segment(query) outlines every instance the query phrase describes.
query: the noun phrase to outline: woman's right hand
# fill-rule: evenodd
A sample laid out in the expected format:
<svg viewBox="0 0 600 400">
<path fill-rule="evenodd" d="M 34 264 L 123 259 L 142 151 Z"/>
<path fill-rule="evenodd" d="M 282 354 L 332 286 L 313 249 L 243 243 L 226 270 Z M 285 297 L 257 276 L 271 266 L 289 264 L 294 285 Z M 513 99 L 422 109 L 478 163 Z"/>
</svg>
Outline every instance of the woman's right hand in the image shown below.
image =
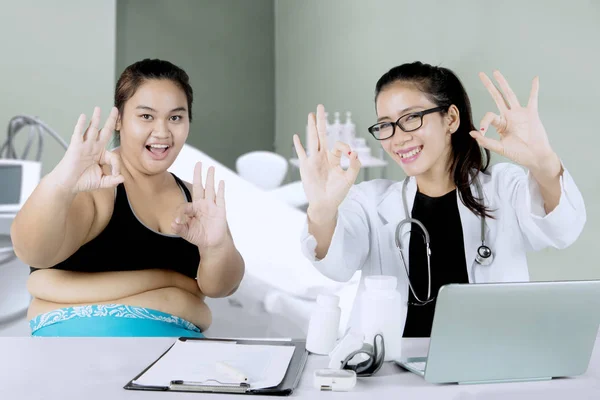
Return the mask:
<svg viewBox="0 0 600 400">
<path fill-rule="evenodd" d="M 297 134 L 293 138 L 295 148 L 299 158 L 301 179 L 308 202 L 312 217 L 322 215 L 325 219 L 334 217 L 339 207 L 357 178 L 361 165 L 357 153 L 352 151 L 349 145 L 338 141 L 332 151 L 328 151 L 325 112 L 323 105 L 318 105 L 316 119 L 314 113 L 308 114 L 309 145 L 308 143 L 309 156 L 305 151 Z M 349 168 L 345 170 L 339 165 L 343 154 L 348 155 L 350 162 Z"/>
<path fill-rule="evenodd" d="M 103 128 L 99 131 L 100 119 L 100 107 L 95 107 L 91 121 L 87 129 L 85 130 L 86 116 L 81 114 L 76 125 L 68 148 L 65 155 L 55 169 L 54 174 L 60 185 L 75 193 L 113 187 L 124 181 L 123 177 L 120 173 L 120 163 L 118 155 L 106 150 L 106 146 L 114 131 L 118 115 L 118 111 L 114 106 Z M 105 174 L 103 166 L 108 164 L 111 168 L 111 175 Z"/>
</svg>

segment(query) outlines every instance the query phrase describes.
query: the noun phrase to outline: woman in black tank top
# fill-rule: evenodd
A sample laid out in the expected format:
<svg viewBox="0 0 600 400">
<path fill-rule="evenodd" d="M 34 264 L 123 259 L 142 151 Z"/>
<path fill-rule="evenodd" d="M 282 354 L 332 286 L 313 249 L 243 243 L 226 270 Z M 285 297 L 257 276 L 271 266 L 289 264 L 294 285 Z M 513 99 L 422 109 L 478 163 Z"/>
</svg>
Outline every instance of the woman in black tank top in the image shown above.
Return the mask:
<svg viewBox="0 0 600 400">
<path fill-rule="evenodd" d="M 146 59 L 131 65 L 123 72 L 116 86 L 115 105 L 103 128 L 99 130 L 100 110 L 96 108 L 87 128 L 84 114 L 79 118 L 67 152 L 55 169 L 44 177 L 15 219 L 11 236 L 17 256 L 31 267 L 28 288 L 33 298 L 28 312 L 33 336 L 199 336 L 211 324 L 211 313 L 204 301 L 205 297 L 223 297 L 235 292 L 244 274 L 244 262 L 231 237 L 226 219 L 223 181 L 215 188 L 213 166 L 208 169 L 206 182 L 202 182 L 202 164 L 197 163 L 192 186 L 168 171 L 187 138 L 192 115 L 193 94 L 187 74 L 178 67 L 166 61 Z M 121 145 L 111 151 L 106 150 L 109 139 L 116 130 Z"/>
</svg>

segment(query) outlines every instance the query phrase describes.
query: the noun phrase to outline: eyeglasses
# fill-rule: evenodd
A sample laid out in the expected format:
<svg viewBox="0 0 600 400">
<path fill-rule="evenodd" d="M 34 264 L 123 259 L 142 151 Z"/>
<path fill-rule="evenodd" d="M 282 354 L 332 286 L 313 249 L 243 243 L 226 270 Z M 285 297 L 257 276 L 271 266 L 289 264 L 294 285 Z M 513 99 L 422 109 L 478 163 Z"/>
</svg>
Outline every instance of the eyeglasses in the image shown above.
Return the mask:
<svg viewBox="0 0 600 400">
<path fill-rule="evenodd" d="M 368 128 L 368 130 L 376 140 L 384 140 L 394 136 L 396 125 L 404 132 L 411 132 L 420 128 L 423 124 L 423 116 L 428 114 L 445 110 L 447 107 L 437 107 L 421 111 L 408 113 L 402 116 L 395 122 L 382 122 L 375 124 Z"/>
</svg>

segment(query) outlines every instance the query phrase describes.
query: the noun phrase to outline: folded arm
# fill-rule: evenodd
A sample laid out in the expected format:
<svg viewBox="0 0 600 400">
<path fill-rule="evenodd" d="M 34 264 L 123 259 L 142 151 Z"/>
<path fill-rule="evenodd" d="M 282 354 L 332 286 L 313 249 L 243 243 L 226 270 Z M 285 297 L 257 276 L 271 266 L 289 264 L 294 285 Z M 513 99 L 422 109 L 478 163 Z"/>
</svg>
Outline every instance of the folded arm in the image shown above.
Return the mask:
<svg viewBox="0 0 600 400">
<path fill-rule="evenodd" d="M 48 268 L 64 260 L 74 253 L 79 247 L 89 240 L 89 236 L 102 221 L 103 214 L 97 207 L 97 199 L 106 195 L 107 191 L 97 191 L 103 193 L 81 192 L 76 194 L 61 185 L 58 171 L 53 171 L 43 178 L 16 216 L 11 226 L 11 238 L 16 254 L 25 264 L 40 268 Z"/>
<path fill-rule="evenodd" d="M 197 273 L 197 281 L 200 291 L 213 298 L 225 297 L 231 295 L 236 291 L 240 284 L 245 272 L 245 262 L 235 245 L 229 231 L 228 232 L 228 240 L 223 245 L 216 248 L 205 249 L 201 253 L 201 259 Z"/>
<path fill-rule="evenodd" d="M 583 230 L 587 218 L 585 205 L 582 195 L 568 171 L 562 164 L 560 172 L 551 177 L 542 176 L 532 171 L 526 173 L 518 167 L 512 166 L 505 174 L 505 178 L 499 182 L 500 186 L 499 190 L 508 194 L 510 203 L 514 209 L 522 231 L 532 250 L 539 250 L 546 247 L 562 249 L 567 247 L 574 243 Z"/>
<path fill-rule="evenodd" d="M 351 191 L 347 198 L 343 201 L 333 219 L 323 224 L 316 218 L 311 218 L 311 214 L 307 213 L 307 221 L 302 234 L 301 247 L 304 254 L 322 274 L 331 279 L 340 282 L 347 282 L 354 276 L 355 272 L 361 269 L 369 253 L 369 228 L 365 211 L 360 202 Z"/>
</svg>

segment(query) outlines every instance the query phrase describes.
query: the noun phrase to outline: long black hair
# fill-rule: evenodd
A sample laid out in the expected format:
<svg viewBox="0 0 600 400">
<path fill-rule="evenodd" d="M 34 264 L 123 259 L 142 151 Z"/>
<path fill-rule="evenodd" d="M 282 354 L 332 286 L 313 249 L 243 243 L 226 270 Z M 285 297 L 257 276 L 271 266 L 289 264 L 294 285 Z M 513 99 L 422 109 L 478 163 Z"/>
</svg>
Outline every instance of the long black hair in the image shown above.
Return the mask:
<svg viewBox="0 0 600 400">
<path fill-rule="evenodd" d="M 460 123 L 458 129 L 451 136 L 452 157 L 448 167 L 460 195 L 461 200 L 466 207 L 480 217 L 484 216 L 493 218 L 483 203 L 483 199 L 476 198 L 472 193 L 470 187 L 478 172 L 486 172 L 490 162 L 490 154 L 489 150 L 481 148 L 469 132 L 476 129 L 473 123 L 470 101 L 466 92 L 459 78 L 450 70 L 446 68 L 434 66 L 420 62 L 414 62 L 396 66 L 384 74 L 377 82 L 375 92 L 375 101 L 382 90 L 391 84 L 399 81 L 410 83 L 423 93 L 435 104 L 448 110 L 451 105 L 455 105 L 458 109 L 460 117 Z"/>
</svg>

